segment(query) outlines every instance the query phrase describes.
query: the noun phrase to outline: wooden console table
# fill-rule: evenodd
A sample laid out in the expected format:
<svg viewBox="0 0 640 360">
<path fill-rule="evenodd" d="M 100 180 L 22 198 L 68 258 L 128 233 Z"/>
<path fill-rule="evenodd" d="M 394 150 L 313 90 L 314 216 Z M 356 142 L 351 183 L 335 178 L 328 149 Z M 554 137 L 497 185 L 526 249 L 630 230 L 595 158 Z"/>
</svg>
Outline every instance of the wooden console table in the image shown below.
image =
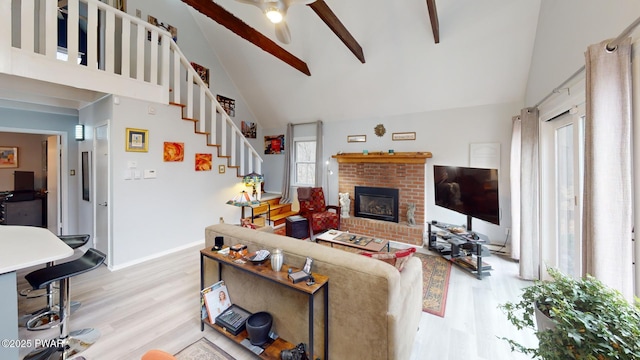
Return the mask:
<svg viewBox="0 0 640 360">
<path fill-rule="evenodd" d="M 309 316 L 309 338 L 308 349 L 310 358 L 315 359 L 313 355 L 314 347 L 314 295 L 324 288 L 324 354 L 323 359 L 328 359 L 328 318 L 329 280 L 327 276 L 322 275 L 315 273 L 312 274 L 315 280 L 315 284 L 308 286 L 305 281 L 294 284 L 288 279 L 288 272 L 289 266 L 283 265 L 281 271 L 273 271 L 269 260 L 260 265 L 255 265 L 248 262 L 244 264 L 237 263 L 231 258 L 226 255 L 221 254 L 208 248 L 200 250 L 200 290 L 204 289 L 204 262 L 205 258 L 218 262 L 218 280 L 222 280 L 222 270 L 223 266 L 229 266 L 248 273 L 255 276 L 281 285 L 308 295 Z M 292 349 L 295 345 L 288 342 L 279 337 L 258 356 L 263 359 L 280 359 L 280 352 L 285 349 Z M 223 334 L 235 342 L 240 343 L 248 337 L 247 331 L 244 330 L 236 336 L 226 331 L 221 327 L 213 323 L 208 318 L 201 321 L 201 331 L 204 331 L 204 323 Z M 242 306 L 241 302 L 237 305 Z"/>
</svg>

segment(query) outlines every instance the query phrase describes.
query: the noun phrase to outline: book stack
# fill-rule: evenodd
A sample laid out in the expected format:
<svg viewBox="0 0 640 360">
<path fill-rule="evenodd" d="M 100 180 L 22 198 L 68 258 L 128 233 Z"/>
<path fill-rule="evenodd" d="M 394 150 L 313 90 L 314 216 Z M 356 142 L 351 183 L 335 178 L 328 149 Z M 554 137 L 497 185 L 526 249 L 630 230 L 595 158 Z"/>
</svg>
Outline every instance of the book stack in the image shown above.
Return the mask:
<svg viewBox="0 0 640 360">
<path fill-rule="evenodd" d="M 251 313 L 240 307 L 232 303 L 230 298 L 224 281 L 219 281 L 208 287 L 201 290 L 201 318 L 204 320 L 208 318 L 209 323 L 215 323 L 234 335 L 237 335 L 245 329 L 246 321 L 251 315 Z"/>
</svg>

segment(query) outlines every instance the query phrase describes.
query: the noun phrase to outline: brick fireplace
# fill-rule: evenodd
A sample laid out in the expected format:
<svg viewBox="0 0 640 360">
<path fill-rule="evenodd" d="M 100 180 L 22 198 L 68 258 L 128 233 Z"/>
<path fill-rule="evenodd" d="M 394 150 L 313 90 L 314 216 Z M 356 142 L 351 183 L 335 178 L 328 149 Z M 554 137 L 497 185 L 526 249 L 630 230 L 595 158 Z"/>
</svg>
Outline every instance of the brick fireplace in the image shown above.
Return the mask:
<svg viewBox="0 0 640 360">
<path fill-rule="evenodd" d="M 431 157 L 431 153 L 426 152 L 408 153 L 402 152 L 391 155 L 384 153 L 370 153 L 366 155 L 355 153 L 333 155 L 339 164 L 338 179 L 340 193 L 348 192 L 351 200 L 350 218 L 341 218 L 341 230 L 393 240 L 419 246 L 423 245 L 423 238 L 425 215 L 425 177 L 426 159 Z M 353 217 L 355 186 L 394 188 L 399 190 L 399 223 L 357 217 Z M 407 203 L 416 203 L 415 219 L 416 225 L 410 226 L 407 222 Z"/>
</svg>

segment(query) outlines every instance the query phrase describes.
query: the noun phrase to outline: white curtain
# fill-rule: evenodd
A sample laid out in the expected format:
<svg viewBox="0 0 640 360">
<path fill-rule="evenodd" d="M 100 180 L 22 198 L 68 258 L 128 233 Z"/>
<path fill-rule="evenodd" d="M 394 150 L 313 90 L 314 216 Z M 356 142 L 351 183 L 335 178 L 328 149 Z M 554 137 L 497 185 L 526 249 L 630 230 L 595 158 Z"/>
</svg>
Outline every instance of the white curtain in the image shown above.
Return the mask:
<svg viewBox="0 0 640 360">
<path fill-rule="evenodd" d="M 537 108 L 523 108 L 521 112 L 521 139 L 520 198 L 520 276 L 524 279 L 539 279 L 540 275 L 539 269 L 540 257 L 539 220 L 539 195 L 540 191 L 539 170 L 539 113 Z"/>
<path fill-rule="evenodd" d="M 516 260 L 520 259 L 520 223 L 521 219 L 520 212 L 521 201 L 520 194 L 521 151 L 521 120 L 519 116 L 514 116 L 512 119 L 512 134 L 511 145 L 510 168 L 511 200 L 511 258 Z"/>
<path fill-rule="evenodd" d="M 291 189 L 291 178 L 292 156 L 294 150 L 293 147 L 293 125 L 288 122 L 285 137 L 285 146 L 284 169 L 281 201 L 284 204 L 292 202 Z"/>
<path fill-rule="evenodd" d="M 583 221 L 583 257 L 585 273 L 591 274 L 607 285 L 622 292 L 629 300 L 633 299 L 633 247 L 632 242 L 633 220 L 632 158 L 631 87 L 631 39 L 626 39 L 613 52 L 606 49 L 608 41 L 589 46 L 585 54 L 586 64 L 586 103 L 585 148 L 584 208 Z"/>
</svg>

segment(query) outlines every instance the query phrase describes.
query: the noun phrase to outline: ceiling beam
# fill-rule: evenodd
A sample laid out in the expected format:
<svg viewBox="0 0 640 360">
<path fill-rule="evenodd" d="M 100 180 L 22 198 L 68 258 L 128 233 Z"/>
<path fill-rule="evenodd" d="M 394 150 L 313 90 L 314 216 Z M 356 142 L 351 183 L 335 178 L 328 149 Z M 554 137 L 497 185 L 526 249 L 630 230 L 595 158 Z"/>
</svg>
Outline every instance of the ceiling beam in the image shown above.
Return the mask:
<svg viewBox="0 0 640 360">
<path fill-rule="evenodd" d="M 338 18 L 323 0 L 319 0 L 307 5 L 313 9 L 313 10 L 321 19 L 338 37 L 360 61 L 364 64 L 365 60 L 362 48 Z"/>
<path fill-rule="evenodd" d="M 210 0 L 182 0 L 182 1 L 244 39 L 250 42 L 296 69 L 305 74 L 311 76 L 310 71 L 306 63 L 301 60 L 278 45 L 273 41 L 261 33 L 251 27 L 219 5 Z"/>
<path fill-rule="evenodd" d="M 440 41 L 439 28 L 439 24 L 435 0 L 426 0 L 432 30 L 434 38 L 434 41 L 437 45 Z"/>
</svg>

